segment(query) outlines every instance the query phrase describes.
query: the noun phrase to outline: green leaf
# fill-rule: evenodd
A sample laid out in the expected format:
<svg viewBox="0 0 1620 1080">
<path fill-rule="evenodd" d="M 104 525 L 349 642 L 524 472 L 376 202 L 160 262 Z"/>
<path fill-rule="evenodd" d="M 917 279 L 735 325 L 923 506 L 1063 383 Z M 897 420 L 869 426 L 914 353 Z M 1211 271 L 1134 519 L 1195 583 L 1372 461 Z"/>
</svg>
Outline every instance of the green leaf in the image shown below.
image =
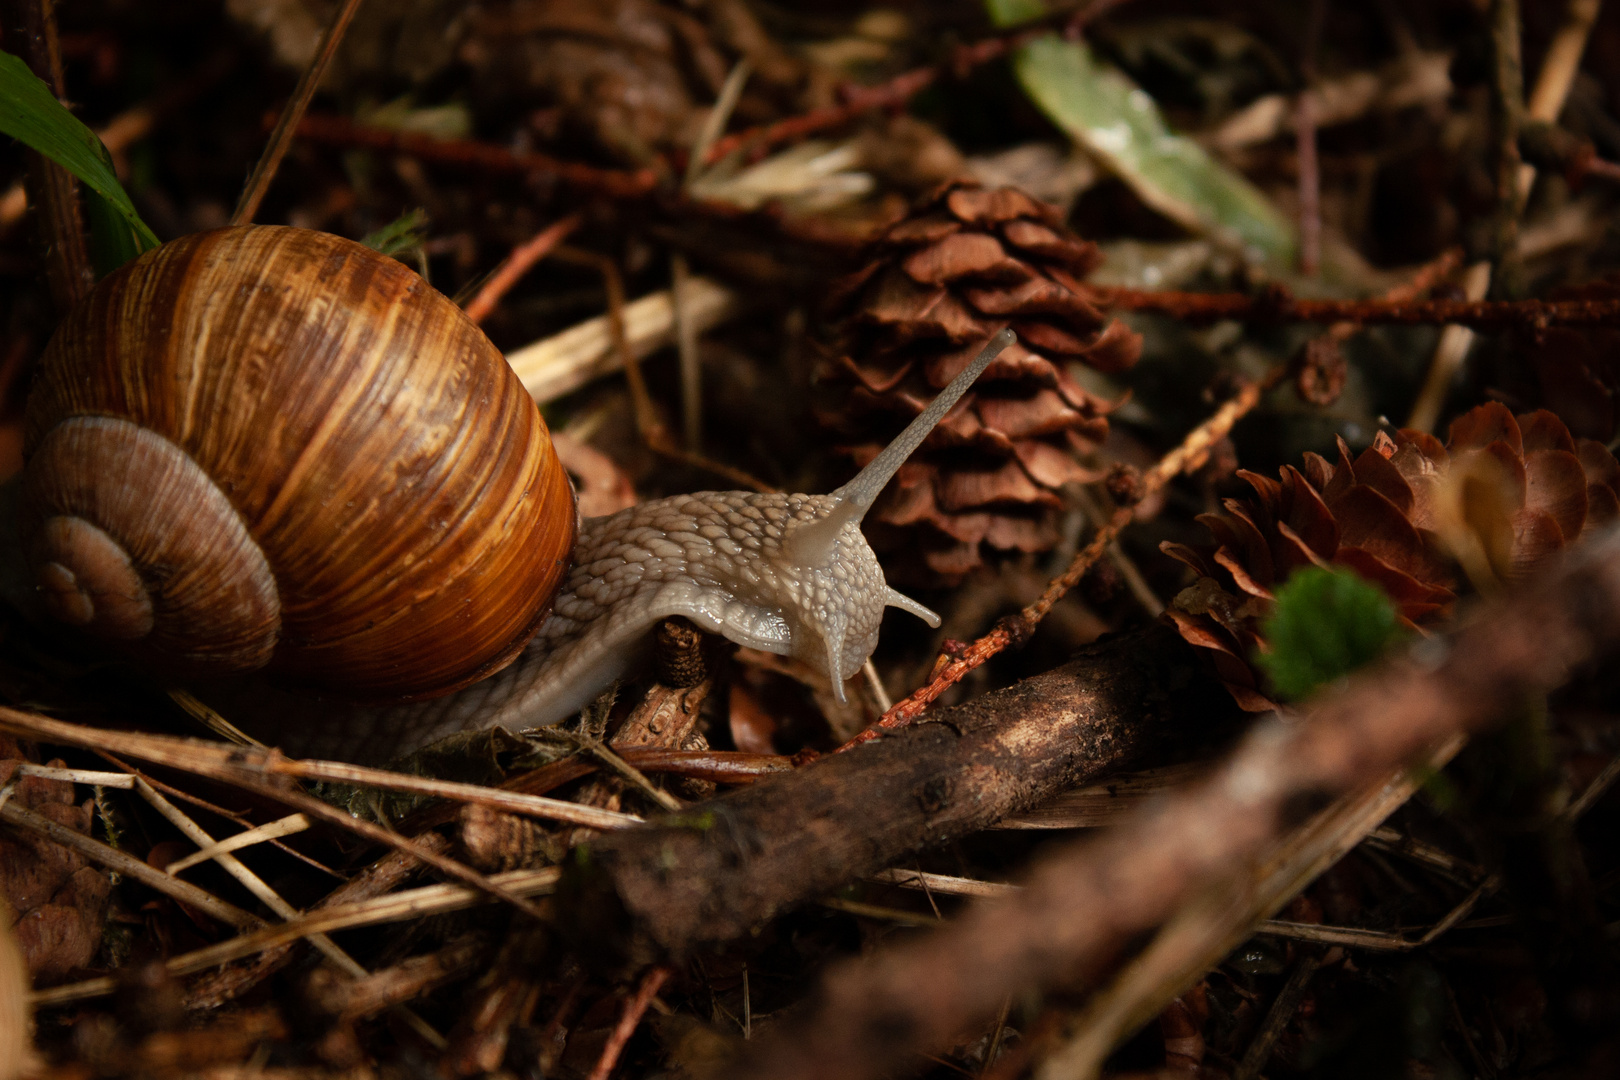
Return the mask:
<svg viewBox="0 0 1620 1080">
<path fill-rule="evenodd" d="M 1172 133 L 1152 98 L 1121 72 L 1097 60 L 1083 42 L 1067 42 L 1054 34 L 1041 36 L 1020 48 L 1014 58 L 1014 68 L 1027 95 L 1051 120 L 1130 185 L 1143 202 L 1188 229 L 1243 250 L 1247 256 L 1280 271 L 1290 268 L 1294 255 L 1294 228 L 1255 186 L 1208 155 L 1195 141 Z"/>
<path fill-rule="evenodd" d="M 67 110 L 19 57 L 0 51 L 0 133 L 8 134 L 66 169 L 85 184 L 93 250 L 98 269 L 104 272 L 159 244 L 157 237 L 139 216 L 115 174 L 110 155 L 97 136 Z"/>
<path fill-rule="evenodd" d="M 398 218 L 363 237 L 360 242 L 384 255 L 393 256 L 421 246 L 426 240 L 425 230 L 428 223 L 428 215 L 424 209 L 417 208 L 407 212 Z"/>
<path fill-rule="evenodd" d="M 993 26 L 1000 29 L 1009 28 L 1044 17 L 1048 13 L 1044 0 L 985 0 L 985 7 L 988 18 Z"/>
<path fill-rule="evenodd" d="M 1256 662 L 1266 671 L 1277 694 L 1290 701 L 1305 698 L 1321 686 L 1343 676 L 1375 658 L 1404 635 L 1395 608 L 1386 594 L 1377 586 L 1347 570 L 1310 567 L 1294 573 L 1276 594 L 1276 610 L 1263 629 L 1271 651 L 1257 654 Z"/>
</svg>

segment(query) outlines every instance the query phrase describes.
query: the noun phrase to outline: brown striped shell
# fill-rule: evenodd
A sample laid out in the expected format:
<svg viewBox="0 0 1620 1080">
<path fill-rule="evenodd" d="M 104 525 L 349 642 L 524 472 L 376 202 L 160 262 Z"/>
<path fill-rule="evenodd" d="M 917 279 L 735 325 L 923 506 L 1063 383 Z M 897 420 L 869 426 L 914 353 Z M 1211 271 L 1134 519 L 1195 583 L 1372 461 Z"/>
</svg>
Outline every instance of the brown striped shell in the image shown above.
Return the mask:
<svg viewBox="0 0 1620 1080">
<path fill-rule="evenodd" d="M 239 227 L 198 234 L 165 245 L 112 274 L 65 320 L 45 353 L 28 407 L 25 435 L 24 541 L 48 606 L 57 616 L 126 642 L 140 656 L 165 659 L 184 672 L 218 673 L 263 667 L 364 700 L 403 699 L 447 692 L 493 673 L 515 657 L 543 620 L 569 561 L 577 526 L 572 492 L 536 408 L 497 350 L 459 309 L 398 262 L 338 236 L 284 227 Z"/>
</svg>

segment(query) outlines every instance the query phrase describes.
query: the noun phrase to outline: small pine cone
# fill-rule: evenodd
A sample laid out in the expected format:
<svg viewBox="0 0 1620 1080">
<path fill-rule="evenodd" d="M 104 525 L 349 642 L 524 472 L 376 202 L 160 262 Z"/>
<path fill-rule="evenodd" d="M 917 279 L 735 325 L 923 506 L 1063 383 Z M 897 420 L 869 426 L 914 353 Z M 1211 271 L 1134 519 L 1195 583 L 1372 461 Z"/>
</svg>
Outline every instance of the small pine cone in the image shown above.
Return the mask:
<svg viewBox="0 0 1620 1080">
<path fill-rule="evenodd" d="M 1057 543 L 1061 484 L 1095 480 L 1102 474 L 1078 461 L 1106 438 L 1109 403 L 1083 390 L 1062 367 L 1073 359 L 1110 374 L 1128 369 L 1140 355 L 1140 336 L 1099 312 L 1095 296 L 1081 281 L 1101 259 L 1096 247 L 1069 233 L 1054 209 L 1013 188 L 991 190 L 955 181 L 929 196 L 873 244 L 867 266 L 835 287 L 831 306 L 838 330 L 822 375 L 831 392 L 818 410 L 818 417 L 839 435 L 858 464 L 864 464 L 1002 329 L 1010 326 L 1020 339 L 996 360 L 911 459 L 867 518 L 878 547 L 921 552 L 923 564 L 894 568 L 903 577 L 954 581 L 981 563 L 982 549 L 1029 552 L 1049 549 Z"/>
<path fill-rule="evenodd" d="M 1620 518 L 1620 466 L 1601 443 L 1573 438 L 1562 421 L 1546 410 L 1515 417 L 1503 405 L 1491 403 L 1472 410 L 1452 423 L 1447 446 L 1423 432 L 1380 433 L 1371 446 L 1353 459 L 1340 439 L 1338 465 L 1306 453 L 1301 470 L 1285 465 L 1278 482 L 1241 470 L 1255 495 L 1225 501 L 1226 515 L 1201 515 L 1216 543 L 1201 549 L 1166 541 L 1161 549 L 1198 571 L 1201 580 L 1178 596 L 1168 612 L 1189 644 L 1212 651 L 1216 669 L 1241 707 L 1255 711 L 1273 708 L 1247 659 L 1262 644 L 1261 627 L 1272 606 L 1273 590 L 1295 570 L 1310 565 L 1342 565 L 1383 588 L 1408 626 L 1434 624 L 1449 615 L 1462 581 L 1458 563 L 1472 576 L 1514 581 L 1585 532 Z"/>
</svg>

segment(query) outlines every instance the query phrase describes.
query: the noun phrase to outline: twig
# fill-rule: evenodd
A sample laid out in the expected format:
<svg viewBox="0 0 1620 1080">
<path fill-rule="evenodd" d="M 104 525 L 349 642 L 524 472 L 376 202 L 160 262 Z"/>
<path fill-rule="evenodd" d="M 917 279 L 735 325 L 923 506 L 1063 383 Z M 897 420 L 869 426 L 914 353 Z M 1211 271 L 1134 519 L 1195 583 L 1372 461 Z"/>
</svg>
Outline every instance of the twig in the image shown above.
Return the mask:
<svg viewBox="0 0 1620 1080">
<path fill-rule="evenodd" d="M 589 1080 L 607 1080 L 627 1044 L 658 991 L 673 972 L 666 966 L 655 966 L 644 975 L 635 995 L 626 1002 L 618 1023 L 610 1036 L 589 1076 Z"/>
<path fill-rule="evenodd" d="M 817 902 L 821 907 L 846 914 L 904 925 L 919 926 L 936 925 L 942 921 L 938 915 L 921 913 L 835 897 L 828 897 Z"/>
<path fill-rule="evenodd" d="M 1088 1006 L 1073 1040 L 1049 1057 L 1080 1076 L 1096 1070 L 1111 1051 L 1168 1006 L 1172 1000 L 1257 931 L 1260 925 L 1347 853 L 1377 824 L 1385 819 L 1417 790 L 1420 775 L 1442 768 L 1465 742 L 1460 736 L 1446 741 L 1428 756 L 1421 769 L 1404 769 L 1345 797 L 1288 833 L 1253 872 L 1254 883 L 1223 893 L 1212 892 L 1196 896 L 1174 913 L 1148 946 Z"/>
<path fill-rule="evenodd" d="M 1489 896 L 1501 886 L 1501 877 L 1492 875 L 1481 883 L 1439 921 L 1417 938 L 1410 938 L 1401 933 L 1350 927 L 1337 927 L 1277 920 L 1268 920 L 1256 926 L 1256 932 L 1298 940 L 1379 951 L 1408 952 L 1427 946 L 1460 924 L 1481 900 Z"/>
<path fill-rule="evenodd" d="M 1105 521 L 1099 521 L 1093 540 L 1076 554 L 1065 573 L 1052 581 L 1040 598 L 1017 615 L 1001 620 L 997 626 L 939 668 L 930 682 L 885 712 L 880 721 L 838 748 L 841 753 L 910 724 L 950 686 L 1009 646 L 1026 640 L 1053 606 L 1075 586 L 1133 518 L 1132 507 L 1120 507 Z M 1143 499 L 1154 494 L 1179 473 L 1204 461 L 1211 447 L 1230 432 L 1233 426 L 1258 404 L 1263 392 L 1286 375 L 1286 366 L 1279 366 L 1260 382 L 1248 384 L 1211 416 L 1187 435 L 1181 444 L 1141 476 L 1140 489 Z"/>
<path fill-rule="evenodd" d="M 634 394 L 640 374 L 633 363 L 674 341 L 674 306 L 670 290 L 659 291 L 623 304 L 623 285 L 616 268 L 605 255 L 592 259 L 565 245 L 554 253 L 558 259 L 594 265 L 603 272 L 609 300 L 609 312 L 507 354 L 508 361 L 531 395 L 542 405 L 577 389 L 596 379 L 624 368 Z M 741 297 L 726 286 L 703 276 L 688 280 L 686 296 L 688 317 L 694 326 L 704 331 L 722 323 L 744 310 Z M 638 410 L 637 423 L 645 435 L 644 418 Z M 615 308 L 615 294 L 621 303 Z"/>
<path fill-rule="evenodd" d="M 1524 118 L 1523 79 L 1521 57 L 1521 31 L 1518 0 L 1491 0 L 1490 12 L 1492 56 L 1491 102 L 1495 144 L 1496 204 L 1492 230 L 1493 294 L 1499 298 L 1512 298 L 1519 295 L 1520 287 L 1517 249 L 1519 218 L 1524 202 L 1520 177 L 1522 161 L 1518 144 L 1519 130 Z"/>
<path fill-rule="evenodd" d="M 1004 896 L 1016 891 L 1018 886 L 906 869 L 890 869 L 868 876 L 867 881 L 925 890 L 942 894 L 982 898 Z"/>
<path fill-rule="evenodd" d="M 963 79 L 975 68 L 1001 58 L 1026 43 L 1050 32 L 1055 26 L 1064 26 L 1071 38 L 1090 20 L 1122 0 L 1099 0 L 1076 12 L 1058 11 L 1007 34 L 956 47 L 943 62 L 910 70 L 872 87 L 846 85 L 839 90 L 844 103 L 815 109 L 806 113 L 747 130 L 716 140 L 705 157 L 705 164 L 712 164 L 745 147 L 751 154 L 763 156 L 770 148 L 842 126 L 873 110 L 902 108 L 913 98 L 948 72 Z"/>
<path fill-rule="evenodd" d="M 1616 756 L 1599 774 L 1563 811 L 1563 815 L 1567 820 L 1576 821 L 1585 814 L 1620 777 L 1620 756 Z"/>
<path fill-rule="evenodd" d="M 265 842 L 272 839 L 305 831 L 311 826 L 308 818 L 301 814 L 294 814 L 211 843 L 188 856 L 164 866 L 164 872 L 173 875 L 222 855 Z"/>
<path fill-rule="evenodd" d="M 1527 106 L 1523 110 L 1523 120 L 1554 124 L 1564 107 L 1601 0 L 1570 0 L 1565 21 L 1549 48 Z M 1474 334 L 1468 326 L 1454 324 L 1445 326 L 1426 377 L 1404 426 L 1428 432 L 1434 429 L 1452 382 L 1472 345 Z M 1464 281 L 1464 292 L 1469 301 L 1482 301 L 1492 287 L 1492 265 L 1486 260 L 1470 266 Z M 1514 175 L 1516 188 L 1512 210 L 1516 238 L 1517 218 L 1528 198 L 1536 173 L 1534 165 L 1521 164 Z M 1502 57 L 1498 57 L 1498 81 L 1519 76 L 1501 69 Z M 1494 91 L 1498 98 L 1519 93 L 1497 86 Z M 1518 154 L 1517 139 L 1518 119 L 1514 118 L 1514 154 Z M 1513 42 L 1511 65 L 1516 68 L 1518 44 Z M 1498 173 L 1499 184 L 1504 174 Z"/>
<path fill-rule="evenodd" d="M 303 939 L 314 934 L 408 920 L 461 910 L 491 902 L 486 892 L 461 885 L 437 884 L 386 895 L 378 898 L 314 910 L 294 920 L 265 927 L 221 943 L 167 959 L 164 967 L 174 976 L 191 974 Z M 35 992 L 31 999 L 36 1008 L 44 1008 L 111 994 L 118 988 L 114 977 L 100 977 Z M 546 896 L 553 890 L 561 871 L 553 867 L 496 874 L 490 879 L 504 891 L 524 897 Z"/>
<path fill-rule="evenodd" d="M 789 773 L 686 808 L 681 813 L 598 837 L 557 915 L 578 948 L 653 962 L 733 940 L 788 909 L 831 894 L 854 878 L 883 871 L 920 849 L 978 831 L 1074 786 L 1115 774 L 1173 737 L 1185 723 L 1205 727 L 1213 720 L 1208 710 L 1228 708 L 1211 678 L 1187 662 L 1186 646 L 1172 627 L 1157 623 L 1089 646 L 1058 669 L 939 712 L 932 720 L 889 735 L 856 753 L 828 755 Z"/>
<path fill-rule="evenodd" d="M 375 843 L 412 856 L 445 874 L 505 902 L 531 918 L 542 918 L 541 910 L 516 893 L 506 888 L 493 878 L 480 873 L 456 860 L 437 853 L 417 841 L 364 821 L 302 792 L 256 780 L 246 772 L 230 777 L 231 782 L 242 789 L 276 801 Z"/>
<path fill-rule="evenodd" d="M 234 782 L 270 777 L 287 777 L 343 783 L 483 804 L 502 810 L 606 829 L 640 823 L 638 817 L 578 805 L 567 801 L 514 793 L 479 785 L 445 781 L 340 762 L 286 758 L 278 752 L 212 744 L 196 740 L 90 728 L 0 706 L 0 730 L 54 743 L 106 750 Z"/>
<path fill-rule="evenodd" d="M 1429 369 L 1404 426 L 1412 429 L 1428 432 L 1433 430 L 1457 373 L 1461 367 L 1475 338 L 1475 332 L 1467 326 L 1452 323 L 1444 327 L 1432 358 Z M 1469 267 L 1463 279 L 1463 291 L 1468 301 L 1481 301 L 1489 290 L 1492 269 L 1490 262 L 1482 260 Z"/>
<path fill-rule="evenodd" d="M 628 763 L 610 747 L 593 741 L 586 746 L 586 751 L 596 758 L 611 771 L 631 784 L 664 810 L 674 813 L 683 809 L 684 804 L 669 793 L 653 784 L 641 771 Z"/>
<path fill-rule="evenodd" d="M 608 304 L 606 315 L 563 333 L 575 334 L 585 326 L 596 324 L 605 326 L 611 347 L 605 354 L 616 358 L 625 375 L 632 402 L 632 413 L 639 433 L 645 441 L 659 424 L 639 363 L 640 355 L 631 343 L 629 327 L 629 307 L 626 303 L 623 279 L 616 261 L 606 255 L 591 250 L 562 246 L 555 252 L 560 260 L 593 267 L 601 274 Z M 673 332 L 678 320 L 678 307 L 675 290 L 667 292 L 668 325 L 665 329 Z M 660 292 L 637 302 L 638 306 L 667 295 Z M 528 354 L 538 346 L 531 346 L 513 355 Z M 537 401 L 545 400 L 530 390 Z"/>
<path fill-rule="evenodd" d="M 1378 299 L 1344 300 L 1303 300 L 1279 291 L 1258 295 L 1139 290 L 1089 285 L 1101 303 L 1118 309 L 1159 313 L 1190 322 L 1234 320 L 1262 323 L 1309 322 L 1329 324 L 1348 321 L 1371 325 L 1436 325 L 1455 323 L 1481 330 L 1532 329 L 1556 325 L 1579 326 L 1620 326 L 1620 301 L 1570 301 L 1560 300 L 1476 301 L 1438 300 L 1389 301 Z"/>
<path fill-rule="evenodd" d="M 1506 597 L 1484 603 L 1450 638 L 1427 640 L 1319 701 L 1302 720 L 1262 722 L 1209 781 L 1169 797 L 1094 841 L 1073 846 L 1038 865 L 1014 898 L 974 906 L 947 930 L 829 970 L 812 1011 L 762 1040 L 739 1077 L 769 1076 L 779 1080 L 837 1076 L 851 1080 L 879 1075 L 994 1013 L 1005 996 L 1060 982 L 1069 988 L 1096 978 L 1132 939 L 1159 924 L 1191 895 L 1212 895 L 1277 839 L 1305 799 L 1340 796 L 1376 782 L 1430 748 L 1499 720 L 1503 705 L 1560 685 L 1574 668 L 1620 647 L 1620 532 L 1610 530 Z"/>
<path fill-rule="evenodd" d="M 91 729 L 0 706 L 0 730 L 56 743 L 112 750 L 149 761 L 165 763 L 215 777 L 377 843 L 411 855 L 443 873 L 489 893 L 535 918 L 540 910 L 486 876 L 411 839 L 359 819 L 303 793 L 268 782 L 268 778 L 290 776 L 362 784 L 431 795 L 443 795 L 531 812 L 544 805 L 570 821 L 592 820 L 597 828 L 615 828 L 639 818 L 536 796 L 519 796 L 474 785 L 437 781 L 335 762 L 310 762 L 285 759 L 279 752 L 215 746 L 191 740 Z M 158 879 L 184 884 L 159 873 Z"/>
<path fill-rule="evenodd" d="M 248 829 L 252 827 L 247 815 L 215 804 L 167 784 L 153 777 L 141 775 L 140 779 L 172 800 L 179 801 L 198 807 Z M 270 840 L 273 847 L 328 876 L 347 882 L 346 877 L 315 859 L 277 840 Z M 122 770 L 122 775 L 138 775 L 138 771 L 113 755 L 97 750 L 96 754 Z"/>
<path fill-rule="evenodd" d="M 1277 1039 L 1297 1011 L 1307 986 L 1321 964 L 1321 956 L 1313 950 L 1300 957 L 1282 988 L 1278 993 L 1233 1075 L 1233 1080 L 1256 1080 L 1269 1058 Z"/>
<path fill-rule="evenodd" d="M 533 266 L 555 248 L 583 222 L 583 214 L 575 212 L 547 226 L 530 239 L 516 246 L 465 308 L 465 313 L 475 324 L 479 324 L 491 314 L 501 299 Z"/>
<path fill-rule="evenodd" d="M 688 454 L 702 453 L 702 376 L 697 334 L 692 320 L 685 316 L 687 287 L 691 274 L 685 255 L 677 252 L 670 256 L 671 278 L 671 292 L 679 367 L 684 448 Z"/>
<path fill-rule="evenodd" d="M 88 293 L 95 280 L 84 230 L 75 179 L 68 171 L 35 150 L 26 151 L 28 198 L 38 214 L 38 242 L 45 264 L 48 289 L 58 315 L 63 315 Z M 60 101 L 66 98 L 52 2 L 48 0 L 10 0 L 0 11 L 8 49 L 25 60 L 35 75 L 45 82 Z"/>
<path fill-rule="evenodd" d="M 697 328 L 687 314 L 687 287 L 691 274 L 685 255 L 675 251 L 671 256 L 671 286 L 676 344 L 678 349 L 684 444 L 689 453 L 698 454 L 702 449 L 702 380 Z M 683 193 L 689 193 L 703 171 L 708 152 L 728 124 L 751 70 L 749 62 L 745 57 L 732 68 L 704 122 L 691 151 L 682 186 Z"/>
<path fill-rule="evenodd" d="M 229 853 L 231 841 L 242 841 L 248 834 L 235 837 L 223 844 L 215 843 L 210 835 L 137 774 L 132 773 L 138 793 L 166 819 L 202 849 L 198 856 L 212 859 L 285 922 L 295 920 L 300 913 L 256 874 Z M 370 973 L 324 933 L 309 934 L 310 942 L 340 970 L 351 977 L 362 978 Z M 281 826 L 276 835 L 285 835 L 308 828 L 308 818 L 301 813 L 262 829 L 249 831 L 262 833 Z M 417 1014 L 407 1009 L 401 1009 L 403 1017 L 427 1039 L 442 1042 L 442 1037 Z M 177 874 L 174 863 L 164 870 L 170 876 Z M 262 835 L 257 840 L 269 839 Z M 236 847 L 247 846 L 237 842 Z"/>
<path fill-rule="evenodd" d="M 124 789 L 133 788 L 135 784 L 135 777 L 124 774 L 89 770 L 47 767 L 23 761 L 17 769 L 18 775 L 97 786 Z"/>
<path fill-rule="evenodd" d="M 1116 540 L 1108 544 L 1107 555 L 1124 580 L 1129 591 L 1150 616 L 1156 618 L 1163 613 L 1165 605 L 1154 592 L 1135 563 Z M 1111 517 L 1087 488 L 1080 486 L 1075 493 L 1075 500 L 1087 520 L 1099 526 Z"/>
<path fill-rule="evenodd" d="M 605 169 L 579 163 L 567 162 L 536 152 L 515 152 L 502 146 L 466 139 L 441 139 L 426 134 L 360 124 L 342 116 L 306 115 L 297 123 L 297 137 L 314 142 L 343 147 L 361 147 L 388 153 L 410 155 L 419 159 L 482 172 L 553 177 L 584 192 L 618 198 L 640 198 L 654 192 L 659 176 L 652 168 L 633 171 Z"/>
<path fill-rule="evenodd" d="M 186 993 L 186 1009 L 191 1012 L 206 1011 L 238 998 L 293 961 L 297 954 L 294 942 L 277 945 L 256 954 L 251 962 L 226 964 L 190 985 Z M 412 856 L 389 850 L 318 901 L 306 915 L 378 898 L 401 886 L 424 867 Z M 437 851 L 449 850 L 450 840 L 436 831 L 416 834 L 418 842 Z"/>
<path fill-rule="evenodd" d="M 246 184 L 230 220 L 231 225 L 246 225 L 252 221 L 296 133 L 302 119 L 359 7 L 360 0 L 345 0 L 326 29 L 314 55 L 302 75 L 270 138 L 269 143 Z"/>
<path fill-rule="evenodd" d="M 0 820 L 37 834 L 83 856 L 89 860 L 126 876 L 229 925 L 245 928 L 262 927 L 263 920 L 187 882 L 170 877 L 119 850 L 60 824 L 10 801 L 0 800 Z"/>
<path fill-rule="evenodd" d="M 1304 277 L 1315 277 L 1319 270 L 1321 251 L 1320 175 L 1318 162 L 1316 104 L 1317 58 L 1325 16 L 1326 0 L 1311 0 L 1300 69 L 1302 88 L 1295 105 L 1295 122 L 1299 231 L 1299 270 Z"/>
<path fill-rule="evenodd" d="M 711 152 L 728 124 L 751 72 L 751 65 L 746 57 L 737 62 L 728 75 L 694 142 L 683 180 L 683 187 L 689 189 L 697 182 L 707 165 L 714 159 Z"/>
<path fill-rule="evenodd" d="M 753 490 L 768 492 L 777 490 L 751 474 L 675 443 L 656 413 L 638 359 L 674 338 L 686 357 L 686 335 L 695 335 L 729 318 L 742 308 L 736 294 L 714 282 L 685 273 L 685 260 L 675 255 L 672 288 L 626 305 L 618 266 L 607 256 L 581 249 L 560 246 L 555 253 L 561 259 L 595 267 L 603 276 L 609 307 L 607 314 L 507 356 L 535 400 L 542 402 L 581 385 L 588 379 L 623 367 L 638 433 L 651 451 L 706 470 Z M 573 376 L 580 367 L 565 367 L 573 356 L 576 364 L 589 365 L 583 378 Z"/>
</svg>

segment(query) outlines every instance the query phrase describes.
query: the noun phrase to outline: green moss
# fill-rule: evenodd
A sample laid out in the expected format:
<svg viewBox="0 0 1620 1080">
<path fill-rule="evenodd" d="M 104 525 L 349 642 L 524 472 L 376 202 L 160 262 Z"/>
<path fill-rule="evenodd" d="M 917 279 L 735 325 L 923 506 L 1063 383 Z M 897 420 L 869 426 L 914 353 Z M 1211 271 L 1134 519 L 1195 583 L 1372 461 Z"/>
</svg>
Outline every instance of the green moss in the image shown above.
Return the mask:
<svg viewBox="0 0 1620 1080">
<path fill-rule="evenodd" d="M 1294 573 L 1276 595 L 1276 610 L 1264 627 L 1269 651 L 1258 653 L 1254 660 L 1267 674 L 1278 697 L 1296 701 L 1378 657 L 1404 634 L 1394 605 L 1379 587 L 1347 570 L 1310 567 Z"/>
</svg>

